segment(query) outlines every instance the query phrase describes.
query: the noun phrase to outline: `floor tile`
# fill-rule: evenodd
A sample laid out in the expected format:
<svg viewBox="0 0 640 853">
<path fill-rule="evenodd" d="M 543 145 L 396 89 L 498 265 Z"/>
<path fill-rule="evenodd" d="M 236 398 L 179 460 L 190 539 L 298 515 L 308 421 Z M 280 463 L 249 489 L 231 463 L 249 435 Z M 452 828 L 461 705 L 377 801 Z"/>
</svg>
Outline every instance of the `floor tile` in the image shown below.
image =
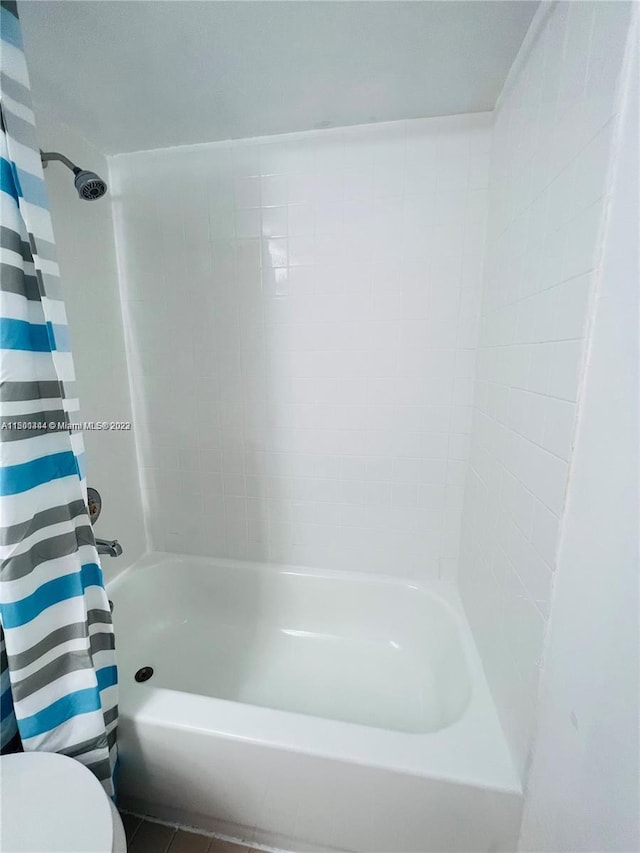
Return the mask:
<svg viewBox="0 0 640 853">
<path fill-rule="evenodd" d="M 127 845 L 130 845 L 138 828 L 142 821 L 142 819 L 126 812 L 121 812 L 120 815 L 124 827 L 127 843 Z"/>
<path fill-rule="evenodd" d="M 207 853 L 211 839 L 206 836 L 182 830 L 178 830 L 174 836 L 169 849 L 168 853 Z"/>
<path fill-rule="evenodd" d="M 132 844 L 129 849 L 129 853 L 166 853 L 175 833 L 175 829 L 169 826 L 143 821 L 135 833 Z"/>
<path fill-rule="evenodd" d="M 237 844 L 219 839 L 215 838 L 211 838 L 208 853 L 247 853 L 248 849 L 245 845 Z"/>
</svg>

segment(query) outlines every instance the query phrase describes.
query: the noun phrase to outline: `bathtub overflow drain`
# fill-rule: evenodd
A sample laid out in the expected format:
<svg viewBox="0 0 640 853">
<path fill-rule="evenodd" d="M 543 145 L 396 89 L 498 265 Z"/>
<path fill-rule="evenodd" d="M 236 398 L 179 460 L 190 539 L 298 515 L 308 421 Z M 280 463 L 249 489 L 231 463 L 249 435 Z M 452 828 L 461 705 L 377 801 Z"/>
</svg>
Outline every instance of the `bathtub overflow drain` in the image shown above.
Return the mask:
<svg viewBox="0 0 640 853">
<path fill-rule="evenodd" d="M 135 680 L 138 682 L 143 682 L 149 680 L 153 676 L 154 672 L 153 668 L 149 666 L 146 666 L 139 669 L 135 674 Z"/>
</svg>

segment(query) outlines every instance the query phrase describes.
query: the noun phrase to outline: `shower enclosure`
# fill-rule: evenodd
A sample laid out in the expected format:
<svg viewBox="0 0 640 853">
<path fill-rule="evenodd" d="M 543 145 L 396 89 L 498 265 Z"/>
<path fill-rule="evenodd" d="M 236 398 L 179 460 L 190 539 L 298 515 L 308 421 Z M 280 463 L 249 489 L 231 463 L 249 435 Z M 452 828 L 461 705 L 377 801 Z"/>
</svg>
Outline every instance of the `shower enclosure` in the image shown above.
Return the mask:
<svg viewBox="0 0 640 853">
<path fill-rule="evenodd" d="M 175 145 L 179 125 L 157 126 L 157 144 L 149 145 L 149 127 L 119 148 L 123 125 L 100 127 L 109 153 L 104 162 L 54 126 L 43 143 L 108 172 L 109 193 L 78 225 L 65 215 L 67 183 L 48 169 L 58 208 L 64 274 L 66 247 L 84 230 L 99 294 L 86 292 L 87 258 L 66 249 L 67 273 L 84 352 L 85 400 L 104 415 L 106 387 L 134 432 L 120 437 L 87 435 L 87 453 L 130 566 L 119 574 L 109 564 L 122 684 L 120 750 L 122 804 L 156 818 L 192 825 L 243 841 L 297 850 L 424 851 L 556 849 L 585 803 L 545 804 L 544 793 L 566 777 L 548 766 L 554 736 L 567 748 L 562 771 L 580 791 L 580 757 L 591 735 L 586 671 L 599 670 L 576 646 L 565 689 L 538 691 L 544 651 L 590 621 L 578 604 L 588 577 L 573 572 L 575 609 L 567 622 L 553 615 L 593 331 L 607 305 L 602 255 L 617 227 L 609 215 L 617 182 L 636 26 L 632 4 L 607 2 L 541 3 L 498 97 L 485 111 Z M 595 616 L 606 595 L 588 600 Z"/>
</svg>

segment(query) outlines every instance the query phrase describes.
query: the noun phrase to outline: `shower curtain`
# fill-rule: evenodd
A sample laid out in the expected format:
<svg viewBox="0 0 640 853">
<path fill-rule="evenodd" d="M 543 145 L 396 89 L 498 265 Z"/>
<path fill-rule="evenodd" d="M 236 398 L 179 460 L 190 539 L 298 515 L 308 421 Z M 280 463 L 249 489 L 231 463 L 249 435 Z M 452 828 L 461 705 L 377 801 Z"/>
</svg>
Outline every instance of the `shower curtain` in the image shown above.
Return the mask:
<svg viewBox="0 0 640 853">
<path fill-rule="evenodd" d="M 55 248 L 31 104 L 29 82 L 15 1 L 3 0 L 0 5 L 0 481 L 0 725 L 3 748 L 19 735 L 24 750 L 55 752 L 74 757 L 92 770 L 111 795 L 116 757 L 117 687 L 113 627 L 86 503 L 81 434 L 67 427 L 78 407 L 73 395 L 74 371 L 55 255 Z"/>
</svg>

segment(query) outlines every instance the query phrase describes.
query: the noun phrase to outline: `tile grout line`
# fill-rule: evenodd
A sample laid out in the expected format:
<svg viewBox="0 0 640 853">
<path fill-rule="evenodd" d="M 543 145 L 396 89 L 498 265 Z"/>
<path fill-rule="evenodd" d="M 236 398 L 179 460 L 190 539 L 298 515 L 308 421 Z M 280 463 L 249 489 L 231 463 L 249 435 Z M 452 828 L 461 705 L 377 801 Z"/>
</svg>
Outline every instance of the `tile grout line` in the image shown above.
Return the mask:
<svg viewBox="0 0 640 853">
<path fill-rule="evenodd" d="M 251 847 L 240 841 L 233 841 L 200 831 L 197 828 L 168 823 L 146 817 L 141 817 L 127 811 L 121 814 L 136 818 L 138 822 L 131 838 L 127 840 L 127 845 L 133 847 L 134 838 L 138 835 L 141 828 L 144 824 L 159 826 L 163 826 L 173 831 L 165 848 L 157 853 L 171 853 L 171 848 L 176 836 L 180 833 L 195 835 L 207 839 L 209 843 L 204 853 L 218 853 L 216 848 L 218 844 L 227 845 L 238 849 L 233 853 L 264 853 L 258 848 Z"/>
</svg>

